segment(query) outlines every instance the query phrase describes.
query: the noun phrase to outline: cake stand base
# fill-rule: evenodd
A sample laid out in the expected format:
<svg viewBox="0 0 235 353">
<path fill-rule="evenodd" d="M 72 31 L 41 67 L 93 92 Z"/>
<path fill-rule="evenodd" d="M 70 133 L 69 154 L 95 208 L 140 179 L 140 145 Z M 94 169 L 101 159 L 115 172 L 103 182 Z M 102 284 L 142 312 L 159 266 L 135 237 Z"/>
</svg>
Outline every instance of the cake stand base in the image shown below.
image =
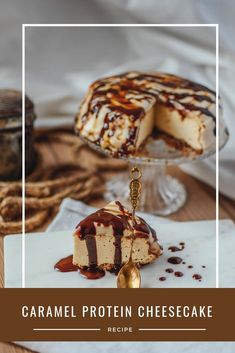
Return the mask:
<svg viewBox="0 0 235 353">
<path fill-rule="evenodd" d="M 136 164 L 129 163 L 129 168 L 131 169 L 136 165 L 142 172 L 142 187 L 140 204 L 138 209 L 141 211 L 163 216 L 169 215 L 175 212 L 184 205 L 187 195 L 184 185 L 175 178 L 165 173 L 165 166 L 144 164 Z M 116 176 L 106 183 L 106 188 L 105 199 L 108 201 L 118 200 L 125 205 L 130 205 L 129 196 L 129 172 L 126 172 L 121 175 Z"/>
</svg>

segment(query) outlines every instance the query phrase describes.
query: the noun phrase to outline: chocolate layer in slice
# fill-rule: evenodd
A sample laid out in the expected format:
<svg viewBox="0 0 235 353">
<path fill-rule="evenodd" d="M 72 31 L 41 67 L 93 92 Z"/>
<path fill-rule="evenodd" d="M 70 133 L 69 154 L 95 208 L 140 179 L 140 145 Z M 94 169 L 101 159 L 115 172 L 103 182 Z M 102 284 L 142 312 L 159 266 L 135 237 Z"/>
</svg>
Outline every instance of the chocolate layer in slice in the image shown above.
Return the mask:
<svg viewBox="0 0 235 353">
<path fill-rule="evenodd" d="M 116 269 L 128 261 L 130 254 L 133 230 L 134 234 L 133 251 L 132 255 L 133 261 L 139 264 L 146 264 L 151 262 L 161 255 L 162 251 L 158 243 L 155 231 L 140 217 L 135 216 L 135 223 L 133 223 L 131 214 L 127 209 L 123 207 L 119 201 L 115 201 L 108 204 L 108 205 L 87 217 L 79 223 L 74 234 L 74 248 L 73 263 L 81 268 L 98 266 L 97 267 L 109 270 Z"/>
</svg>

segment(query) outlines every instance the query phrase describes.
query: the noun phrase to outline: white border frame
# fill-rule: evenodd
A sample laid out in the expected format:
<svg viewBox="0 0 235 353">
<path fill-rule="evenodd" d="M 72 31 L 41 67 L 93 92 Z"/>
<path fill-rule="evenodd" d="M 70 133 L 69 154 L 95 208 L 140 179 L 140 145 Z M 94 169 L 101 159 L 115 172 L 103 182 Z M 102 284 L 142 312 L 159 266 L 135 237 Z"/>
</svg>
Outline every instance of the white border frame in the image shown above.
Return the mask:
<svg viewBox="0 0 235 353">
<path fill-rule="evenodd" d="M 218 121 L 219 117 L 219 24 L 22 24 L 22 288 L 25 288 L 25 98 L 24 100 L 25 94 L 25 32 L 26 28 L 35 27 L 147 27 L 212 27 L 216 28 L 216 128 L 216 197 L 216 288 L 219 288 L 219 152 L 219 125 Z"/>
</svg>

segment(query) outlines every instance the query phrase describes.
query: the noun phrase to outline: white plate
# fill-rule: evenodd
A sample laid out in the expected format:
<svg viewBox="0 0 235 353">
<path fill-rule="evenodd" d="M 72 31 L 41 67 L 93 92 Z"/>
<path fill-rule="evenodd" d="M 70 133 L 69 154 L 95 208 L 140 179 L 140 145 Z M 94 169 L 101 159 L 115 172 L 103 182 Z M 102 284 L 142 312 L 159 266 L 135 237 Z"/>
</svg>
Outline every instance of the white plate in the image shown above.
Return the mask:
<svg viewBox="0 0 235 353">
<path fill-rule="evenodd" d="M 152 264 L 146 266 L 141 269 L 142 287 L 156 287 L 160 288 L 169 287 L 215 287 L 216 280 L 215 263 L 215 221 L 201 221 L 199 222 L 179 222 L 151 224 L 157 231 L 160 242 L 164 248 L 164 252 L 162 256 Z M 60 232 L 34 233 L 26 235 L 26 245 L 25 249 L 26 257 L 26 287 L 71 287 L 82 288 L 86 287 L 90 288 L 99 287 L 116 287 L 116 276 L 108 273 L 102 278 L 97 280 L 88 280 L 84 278 L 76 272 L 61 273 L 54 270 L 54 264 L 61 258 L 72 254 L 73 248 L 73 243 L 71 231 L 62 231 Z M 4 238 L 5 270 L 5 287 L 21 287 L 21 255 L 22 239 L 20 235 L 11 235 Z M 221 232 L 227 236 L 225 237 L 227 246 L 223 245 L 222 249 L 227 252 L 231 247 L 231 239 L 234 243 L 235 238 L 231 231 L 234 227 L 232 221 L 221 221 L 220 226 Z M 235 278 L 235 270 L 231 271 L 231 267 L 226 266 L 224 270 L 226 278 L 223 279 L 224 284 L 231 283 L 231 277 Z M 181 256 L 187 264 L 174 265 L 168 264 L 167 259 L 171 256 Z M 169 245 L 176 245 L 182 241 L 186 244 L 185 249 L 180 252 L 171 253 L 168 249 Z M 165 268 L 172 268 L 177 271 L 182 271 L 184 276 L 179 278 L 165 272 Z M 191 276 L 196 273 L 202 275 L 202 282 L 196 281 Z M 233 252 L 230 251 L 230 256 L 226 258 L 226 264 L 228 263 L 231 256 L 231 266 L 233 263 Z M 158 278 L 165 275 L 167 281 L 161 282 Z M 192 269 L 187 268 L 188 265 L 193 265 Z M 152 222 L 155 219 L 150 217 Z M 201 267 L 206 265 L 206 269 Z"/>
</svg>

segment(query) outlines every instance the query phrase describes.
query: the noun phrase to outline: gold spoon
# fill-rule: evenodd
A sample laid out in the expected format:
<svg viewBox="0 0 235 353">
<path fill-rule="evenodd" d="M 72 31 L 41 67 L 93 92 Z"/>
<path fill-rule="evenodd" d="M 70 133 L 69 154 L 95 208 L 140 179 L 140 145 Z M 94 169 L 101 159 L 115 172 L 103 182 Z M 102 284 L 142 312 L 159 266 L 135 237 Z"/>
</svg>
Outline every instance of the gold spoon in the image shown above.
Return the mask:
<svg viewBox="0 0 235 353">
<path fill-rule="evenodd" d="M 132 253 L 134 238 L 134 230 L 133 228 L 131 246 L 129 260 L 120 270 L 117 277 L 117 288 L 140 288 L 141 280 L 140 272 L 137 266 L 132 260 Z M 135 211 L 138 205 L 141 189 L 141 184 L 140 180 L 141 176 L 141 171 L 137 167 L 133 167 L 130 174 L 131 179 L 130 186 L 130 196 L 132 207 L 132 218 L 133 224 L 135 221 Z"/>
</svg>

